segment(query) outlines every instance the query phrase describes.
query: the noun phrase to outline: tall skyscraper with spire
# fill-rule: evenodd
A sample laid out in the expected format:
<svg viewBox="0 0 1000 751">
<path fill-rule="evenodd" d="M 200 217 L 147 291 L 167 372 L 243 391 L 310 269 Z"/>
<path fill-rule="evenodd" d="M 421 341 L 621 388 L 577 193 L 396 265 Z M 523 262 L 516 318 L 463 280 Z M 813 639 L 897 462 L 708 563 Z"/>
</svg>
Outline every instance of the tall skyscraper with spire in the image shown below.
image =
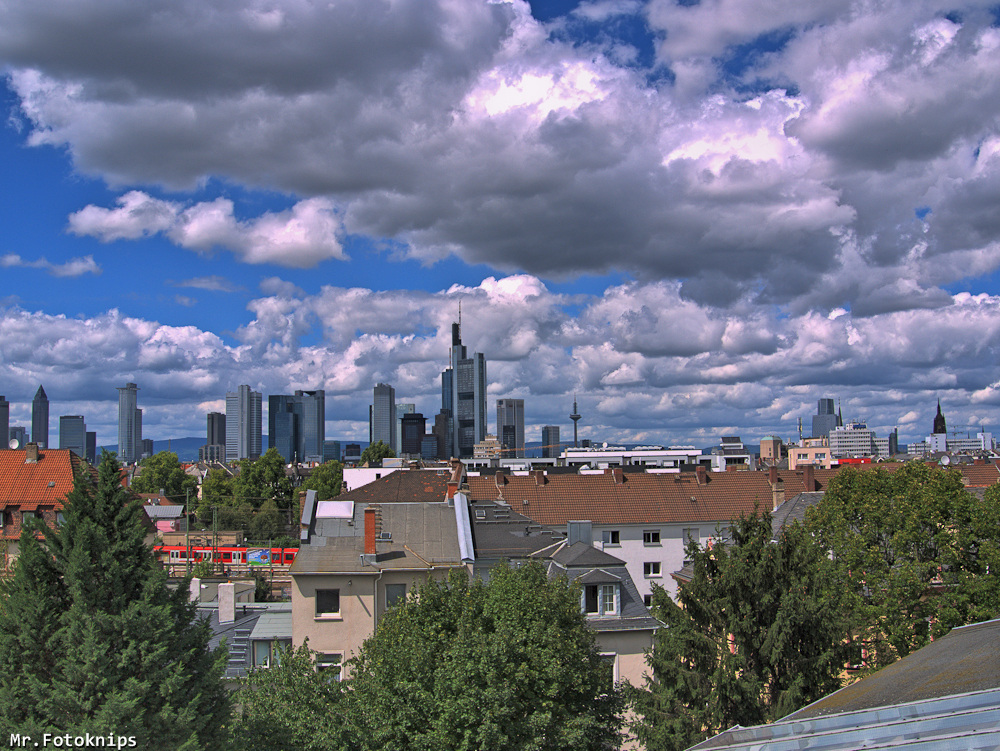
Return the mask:
<svg viewBox="0 0 1000 751">
<path fill-rule="evenodd" d="M 453 423 L 453 450 L 458 457 L 472 457 L 475 444 L 485 439 L 487 428 L 487 411 L 486 402 L 487 380 L 485 355 L 476 352 L 470 358 L 461 340 L 461 323 L 452 323 L 452 344 L 450 354 L 450 366 L 442 375 L 442 387 L 450 387 L 449 393 L 442 393 L 442 409 L 452 409 Z"/>
<path fill-rule="evenodd" d="M 31 440 L 38 444 L 39 448 L 47 448 L 49 444 L 49 401 L 43 388 L 40 384 L 32 402 L 32 425 Z"/>
<path fill-rule="evenodd" d="M 119 396 L 118 431 L 118 458 L 124 464 L 132 464 L 138 462 L 142 455 L 142 410 L 137 408 L 137 397 L 138 385 L 129 381 L 125 386 L 117 388 Z"/>
</svg>

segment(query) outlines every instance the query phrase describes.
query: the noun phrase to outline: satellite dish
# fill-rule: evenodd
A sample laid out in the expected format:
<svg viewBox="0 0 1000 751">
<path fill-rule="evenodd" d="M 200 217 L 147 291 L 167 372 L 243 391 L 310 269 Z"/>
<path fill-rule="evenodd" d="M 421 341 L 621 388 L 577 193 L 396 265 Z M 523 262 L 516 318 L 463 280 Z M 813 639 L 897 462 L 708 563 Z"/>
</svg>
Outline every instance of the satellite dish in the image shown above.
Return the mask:
<svg viewBox="0 0 1000 751">
<path fill-rule="evenodd" d="M 941 457 L 940 463 L 945 466 L 946 466 L 950 465 L 951 461 L 951 460 L 949 456 L 946 455 Z"/>
<path fill-rule="evenodd" d="M 10 449 L 19 449 L 20 445 L 19 441 L 15 438 L 10 438 L 8 445 Z"/>
<path fill-rule="evenodd" d="M 602 447 L 607 450 L 608 444 L 607 442 L 603 442 Z"/>
</svg>

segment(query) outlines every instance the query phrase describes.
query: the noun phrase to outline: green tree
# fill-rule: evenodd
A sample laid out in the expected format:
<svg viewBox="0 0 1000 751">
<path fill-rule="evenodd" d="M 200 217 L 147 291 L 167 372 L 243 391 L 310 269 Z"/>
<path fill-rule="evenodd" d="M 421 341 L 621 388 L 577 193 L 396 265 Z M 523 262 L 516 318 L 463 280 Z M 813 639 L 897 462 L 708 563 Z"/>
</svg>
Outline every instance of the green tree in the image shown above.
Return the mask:
<svg viewBox="0 0 1000 751">
<path fill-rule="evenodd" d="M 302 490 L 317 490 L 317 500 L 330 500 L 340 494 L 343 482 L 343 465 L 338 461 L 332 460 L 314 468 L 302 486 Z"/>
<path fill-rule="evenodd" d="M 162 490 L 169 499 L 175 502 L 183 502 L 188 491 L 193 498 L 196 494 L 197 482 L 195 478 L 186 474 L 175 453 L 167 451 L 161 451 L 143 460 L 140 465 L 142 470 L 131 483 L 132 490 L 137 493 L 158 493 Z"/>
<path fill-rule="evenodd" d="M 282 530 L 281 517 L 277 506 L 273 500 L 266 500 L 260 509 L 255 512 L 249 524 L 248 531 L 250 539 L 260 542 L 272 540 L 280 534 Z"/>
<path fill-rule="evenodd" d="M 139 747 L 158 749 L 218 748 L 226 739 L 230 705 L 221 677 L 225 659 L 224 651 L 209 652 L 210 631 L 206 623 L 196 618 L 194 605 L 187 601 L 185 586 L 172 591 L 144 540 L 143 510 L 119 481 L 119 466 L 112 454 L 103 453 L 96 486 L 88 476 L 79 476 L 65 502 L 63 525 L 58 529 L 43 528 L 41 541 L 28 529 L 21 534 L 22 555 L 10 580 L 0 589 L 0 732 L 134 735 Z"/>
<path fill-rule="evenodd" d="M 209 471 L 202 484 L 201 498 L 204 503 L 220 505 L 232 503 L 233 493 L 233 481 L 224 469 L 214 468 Z"/>
<path fill-rule="evenodd" d="M 654 676 L 632 695 L 638 719 L 632 729 L 649 750 L 683 749 L 734 724 L 751 726 L 776 719 L 838 688 L 846 656 L 847 623 L 842 613 L 836 569 L 821 548 L 799 523 L 785 529 L 774 542 L 768 513 L 740 517 L 730 528 L 731 541 L 702 548 L 692 542 L 687 552 L 693 563 L 693 578 L 678 587 L 679 607 L 658 587 L 654 594 L 654 613 L 668 625 L 658 631 L 648 660 Z"/>
<path fill-rule="evenodd" d="M 285 461 L 277 449 L 272 447 L 259 458 L 255 460 L 245 459 L 239 461 L 239 472 L 233 483 L 234 498 L 237 503 L 245 501 L 257 509 L 266 499 L 274 500 L 279 508 L 286 509 L 292 505 L 293 488 L 286 472 Z"/>
<path fill-rule="evenodd" d="M 807 514 L 807 525 L 820 542 L 829 550 L 847 587 L 856 649 L 862 653 L 868 666 L 877 667 L 893 662 L 958 625 L 997 616 L 998 585 L 995 572 L 1000 531 L 1000 491 L 991 488 L 982 502 L 965 490 L 960 473 L 912 461 L 892 473 L 881 468 L 866 470 L 845 468 L 832 479 L 822 501 Z"/>
<path fill-rule="evenodd" d="M 418 593 L 386 613 L 351 665 L 350 719 L 362 749 L 455 749 L 525 749 L 570 750 L 605 749 L 618 746 L 623 704 L 621 689 L 612 685 L 611 668 L 596 651 L 594 637 L 581 612 L 579 591 L 564 579 L 549 580 L 543 567 L 536 563 L 515 569 L 502 565 L 492 571 L 488 585 L 477 579 L 470 583 L 465 572 L 453 571 L 446 582 L 431 581 L 421 586 Z"/>
<path fill-rule="evenodd" d="M 310 649 L 304 645 L 297 649 L 280 652 L 276 666 L 254 669 L 245 680 L 235 700 L 243 709 L 234 723 L 233 740 L 236 751 L 256 751 L 260 749 L 281 749 L 285 751 L 327 751 L 352 748 L 343 713 L 345 704 L 343 683 L 329 680 L 328 675 L 316 671 Z"/>
<path fill-rule="evenodd" d="M 369 445 L 362 453 L 360 463 L 371 467 L 380 467 L 384 458 L 395 458 L 395 453 L 390 446 L 379 440 L 378 442 Z"/>
</svg>

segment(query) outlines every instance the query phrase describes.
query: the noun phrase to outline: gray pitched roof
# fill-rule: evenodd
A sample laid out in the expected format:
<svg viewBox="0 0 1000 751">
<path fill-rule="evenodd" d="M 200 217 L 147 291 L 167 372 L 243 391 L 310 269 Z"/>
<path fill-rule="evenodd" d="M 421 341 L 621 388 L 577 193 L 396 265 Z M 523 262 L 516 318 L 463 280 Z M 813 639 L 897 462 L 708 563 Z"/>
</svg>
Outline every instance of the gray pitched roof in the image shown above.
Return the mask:
<svg viewBox="0 0 1000 751">
<path fill-rule="evenodd" d="M 825 494 L 824 492 L 804 492 L 796 495 L 782 503 L 771 515 L 772 535 L 776 540 L 781 529 L 785 526 L 793 523 L 793 521 L 804 522 L 806 512 L 808 508 L 817 504 L 821 501 Z"/>
</svg>

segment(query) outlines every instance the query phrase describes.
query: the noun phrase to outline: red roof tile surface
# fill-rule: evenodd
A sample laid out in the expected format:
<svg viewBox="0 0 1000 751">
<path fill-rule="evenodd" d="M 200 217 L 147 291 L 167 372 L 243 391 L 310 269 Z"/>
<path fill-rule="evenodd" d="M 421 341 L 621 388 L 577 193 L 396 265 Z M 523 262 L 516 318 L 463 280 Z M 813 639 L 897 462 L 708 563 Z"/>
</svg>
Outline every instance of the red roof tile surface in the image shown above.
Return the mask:
<svg viewBox="0 0 1000 751">
<path fill-rule="evenodd" d="M 46 523 L 55 524 L 55 513 L 62 509 L 63 501 L 72 488 L 74 475 L 86 466 L 76 454 L 67 449 L 39 449 L 37 461 L 27 461 L 27 449 L 9 450 L 0 450 L 0 513 L 4 514 L 2 539 L 18 539 L 20 535 L 22 512 L 41 512 Z"/>
<path fill-rule="evenodd" d="M 365 503 L 426 502 L 442 502 L 446 500 L 447 486 L 450 472 L 435 470 L 399 470 L 338 496 L 332 500 Z"/>
</svg>

